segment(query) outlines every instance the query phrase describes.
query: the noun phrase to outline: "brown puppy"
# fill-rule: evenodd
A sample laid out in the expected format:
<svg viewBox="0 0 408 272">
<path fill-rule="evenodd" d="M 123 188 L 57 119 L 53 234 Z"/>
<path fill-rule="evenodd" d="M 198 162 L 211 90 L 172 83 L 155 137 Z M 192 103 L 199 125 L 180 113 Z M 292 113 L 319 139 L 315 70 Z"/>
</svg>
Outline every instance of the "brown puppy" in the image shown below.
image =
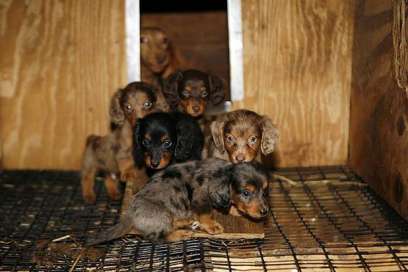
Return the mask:
<svg viewBox="0 0 408 272">
<path fill-rule="evenodd" d="M 87 139 L 82 161 L 81 174 L 82 193 L 85 201 L 89 203 L 94 203 L 96 199 L 94 188 L 95 177 L 98 172 L 102 172 L 105 177 L 105 183 L 109 197 L 113 199 L 117 199 L 121 196 L 117 187 L 118 179 L 134 182 L 138 179 L 146 179 L 148 178 L 138 172 L 134 165 L 132 154 L 132 131 L 137 119 L 157 110 L 156 105 L 156 98 L 152 86 L 141 82 L 132 82 L 123 89 L 118 90 L 112 97 L 110 109 L 111 123 L 112 130 L 108 135 L 102 136 L 90 135 Z"/>
<path fill-rule="evenodd" d="M 165 86 L 163 91 L 167 101 L 172 109 L 180 111 L 195 117 L 203 116 L 207 108 L 207 104 L 218 105 L 224 100 L 225 96 L 224 84 L 220 78 L 197 70 L 189 69 L 191 70 L 178 71 L 171 75 L 166 81 Z"/>
<path fill-rule="evenodd" d="M 267 200 L 268 190 L 268 172 L 258 163 L 248 163 L 232 164 L 226 161 L 213 158 L 201 161 L 194 161 L 173 165 L 153 176 L 143 189 L 133 196 L 129 208 L 121 219 L 120 223 L 104 231 L 96 237 L 88 240 L 87 244 L 92 245 L 118 238 L 133 230 L 143 238 L 154 240 L 164 239 L 168 241 L 175 241 L 189 238 L 193 236 L 192 223 L 197 220 L 199 228 L 211 234 L 223 233 L 223 227 L 214 219 L 213 214 L 214 209 L 226 211 L 233 205 L 238 211 L 249 218 L 261 219 L 267 216 L 269 212 L 269 205 Z"/>
<path fill-rule="evenodd" d="M 262 116 L 250 110 L 237 110 L 219 115 L 211 122 L 210 127 L 211 134 L 206 136 L 205 149 L 203 153 L 203 157 L 215 157 L 228 160 L 234 163 L 245 162 L 256 160 L 260 161 L 260 152 L 266 156 L 270 154 L 275 150 L 275 146 L 278 140 L 279 136 L 278 130 L 267 116 Z"/>
<path fill-rule="evenodd" d="M 169 111 L 169 107 L 162 93 L 163 79 L 167 77 L 179 68 L 180 64 L 179 57 L 178 57 L 170 40 L 162 29 L 154 27 L 145 27 L 141 29 L 140 37 L 141 59 L 141 71 L 142 81 L 152 84 L 156 88 L 157 102 L 158 106 L 165 111 Z"/>
</svg>

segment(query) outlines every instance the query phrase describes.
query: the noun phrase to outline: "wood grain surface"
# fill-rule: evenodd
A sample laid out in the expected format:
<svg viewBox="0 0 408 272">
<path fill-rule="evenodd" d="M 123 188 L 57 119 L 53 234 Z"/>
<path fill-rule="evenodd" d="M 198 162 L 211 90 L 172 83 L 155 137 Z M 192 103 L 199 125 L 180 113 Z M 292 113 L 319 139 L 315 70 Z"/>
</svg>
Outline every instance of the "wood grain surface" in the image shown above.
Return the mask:
<svg viewBox="0 0 408 272">
<path fill-rule="evenodd" d="M 78 168 L 86 136 L 91 133 L 104 134 L 108 128 L 108 107 L 110 95 L 126 83 L 126 73 L 124 27 L 124 1 L 112 0 L 97 1 L 89 0 L 22 1 L 18 0 L 1 0 L 0 8 L 0 136 L 3 153 L 3 167 L 8 168 L 35 168 L 74 169 Z"/>
<path fill-rule="evenodd" d="M 280 166 L 298 166 L 344 164 L 347 159 L 349 124 L 349 110 L 352 57 L 351 59 L 354 13 L 354 1 L 349 0 L 343 1 L 332 0 L 328 1 L 312 0 L 305 1 L 297 0 L 284 1 L 262 0 L 243 0 L 242 5 L 244 48 L 244 66 L 245 100 L 234 104 L 234 108 L 248 108 L 270 116 L 281 131 L 280 152 Z"/>
<path fill-rule="evenodd" d="M 392 1 L 370 0 L 372 1 L 358 1 L 354 48 L 353 53 L 353 79 L 351 101 L 350 143 L 350 163 L 353 169 L 361 176 L 406 219 L 408 219 L 408 134 L 408 96 L 405 90 L 399 88 L 394 77 L 392 30 Z"/>
</svg>

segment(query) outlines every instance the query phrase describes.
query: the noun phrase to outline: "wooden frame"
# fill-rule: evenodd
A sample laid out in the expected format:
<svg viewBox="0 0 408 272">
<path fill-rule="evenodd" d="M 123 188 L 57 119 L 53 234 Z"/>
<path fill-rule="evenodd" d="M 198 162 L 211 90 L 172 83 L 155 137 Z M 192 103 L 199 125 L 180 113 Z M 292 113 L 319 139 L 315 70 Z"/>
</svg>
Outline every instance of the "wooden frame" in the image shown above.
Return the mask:
<svg viewBox="0 0 408 272">
<path fill-rule="evenodd" d="M 241 16 L 241 0 L 227 0 L 228 31 L 229 41 L 229 55 L 231 99 L 233 101 L 243 100 L 244 96 L 243 59 L 242 17 Z M 140 45 L 139 41 L 140 37 L 140 0 L 126 0 L 125 10 L 126 22 L 126 48 L 128 76 L 128 82 L 140 80 Z"/>
</svg>

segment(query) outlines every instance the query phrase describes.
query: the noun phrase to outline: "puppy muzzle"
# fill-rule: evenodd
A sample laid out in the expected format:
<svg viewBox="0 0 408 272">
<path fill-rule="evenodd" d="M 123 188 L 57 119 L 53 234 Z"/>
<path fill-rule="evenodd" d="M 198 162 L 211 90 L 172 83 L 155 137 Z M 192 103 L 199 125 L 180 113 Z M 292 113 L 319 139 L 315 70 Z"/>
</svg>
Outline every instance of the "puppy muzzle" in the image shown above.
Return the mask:
<svg viewBox="0 0 408 272">
<path fill-rule="evenodd" d="M 157 151 L 153 151 L 151 155 L 150 166 L 155 169 L 155 168 L 159 167 L 161 160 L 161 154 L 162 156 L 161 152 Z"/>
</svg>

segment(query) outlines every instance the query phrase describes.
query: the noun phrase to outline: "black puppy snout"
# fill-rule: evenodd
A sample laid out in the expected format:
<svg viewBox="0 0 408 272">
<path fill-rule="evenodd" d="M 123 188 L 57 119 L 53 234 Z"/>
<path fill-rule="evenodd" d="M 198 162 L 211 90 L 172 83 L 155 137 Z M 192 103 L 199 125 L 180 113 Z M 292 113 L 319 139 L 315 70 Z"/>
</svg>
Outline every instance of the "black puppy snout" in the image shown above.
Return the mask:
<svg viewBox="0 0 408 272">
<path fill-rule="evenodd" d="M 151 164 L 152 167 L 155 168 L 159 166 L 160 162 L 158 161 L 152 161 Z"/>
</svg>

